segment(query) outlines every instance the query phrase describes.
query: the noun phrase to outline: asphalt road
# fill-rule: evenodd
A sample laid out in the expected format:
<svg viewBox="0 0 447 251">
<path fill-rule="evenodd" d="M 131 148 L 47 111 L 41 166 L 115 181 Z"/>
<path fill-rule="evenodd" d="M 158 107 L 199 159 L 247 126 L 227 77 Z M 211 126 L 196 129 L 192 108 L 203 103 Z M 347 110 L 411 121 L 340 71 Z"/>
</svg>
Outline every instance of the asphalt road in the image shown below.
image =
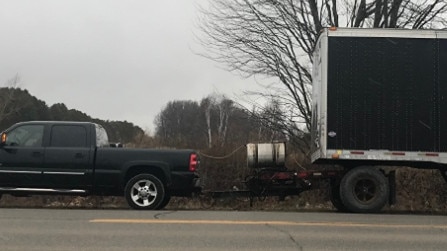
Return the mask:
<svg viewBox="0 0 447 251">
<path fill-rule="evenodd" d="M 0 250 L 143 250 L 447 250 L 447 216 L 407 215 L 390 215 L 380 214 L 372 215 L 328 213 L 279 212 L 189 211 L 146 211 L 124 210 L 22 209 L 0 209 Z"/>
</svg>

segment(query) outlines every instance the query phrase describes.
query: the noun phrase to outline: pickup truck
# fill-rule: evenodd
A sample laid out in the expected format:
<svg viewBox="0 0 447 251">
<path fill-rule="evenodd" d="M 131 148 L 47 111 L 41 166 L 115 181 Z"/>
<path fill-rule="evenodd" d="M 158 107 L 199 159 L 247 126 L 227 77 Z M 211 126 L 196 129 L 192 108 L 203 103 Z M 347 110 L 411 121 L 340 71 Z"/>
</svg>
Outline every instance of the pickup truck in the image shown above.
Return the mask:
<svg viewBox="0 0 447 251">
<path fill-rule="evenodd" d="M 88 122 L 32 121 L 18 123 L 1 133 L 0 148 L 0 194 L 10 194 L 16 196 L 26 196 L 36 194 L 61 194 L 84 195 L 120 196 L 124 195 L 129 206 L 135 209 L 142 209 L 155 210 L 164 208 L 169 202 L 171 196 L 190 196 L 194 193 L 200 191 L 199 179 L 197 172 L 199 161 L 197 153 L 192 150 L 139 149 L 113 147 L 108 141 L 107 133 L 101 125 Z"/>
</svg>

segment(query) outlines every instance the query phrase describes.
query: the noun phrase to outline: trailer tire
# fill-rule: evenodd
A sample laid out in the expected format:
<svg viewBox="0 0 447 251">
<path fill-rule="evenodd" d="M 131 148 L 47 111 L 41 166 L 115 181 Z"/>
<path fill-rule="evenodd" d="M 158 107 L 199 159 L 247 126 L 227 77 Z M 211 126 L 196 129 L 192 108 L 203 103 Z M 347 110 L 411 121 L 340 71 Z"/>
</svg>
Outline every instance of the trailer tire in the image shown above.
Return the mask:
<svg viewBox="0 0 447 251">
<path fill-rule="evenodd" d="M 442 176 L 447 183 L 447 169 L 439 169 L 439 171 L 440 171 Z"/>
<path fill-rule="evenodd" d="M 340 185 L 340 198 L 347 210 L 357 213 L 377 213 L 385 206 L 388 201 L 389 195 L 389 187 L 388 180 L 382 172 L 373 167 L 357 167 L 346 173 L 342 179 Z"/>
<path fill-rule="evenodd" d="M 333 206 L 335 207 L 337 211 L 342 212 L 346 212 L 348 211 L 344 205 L 341 199 L 340 194 L 340 181 L 338 180 L 331 180 L 330 185 L 330 201 L 331 201 Z"/>
<path fill-rule="evenodd" d="M 125 190 L 125 197 L 127 202 L 132 208 L 142 210 L 153 210 L 158 208 L 165 198 L 165 192 L 163 183 L 156 176 L 149 174 L 138 174 L 129 180 L 126 185 Z"/>
</svg>

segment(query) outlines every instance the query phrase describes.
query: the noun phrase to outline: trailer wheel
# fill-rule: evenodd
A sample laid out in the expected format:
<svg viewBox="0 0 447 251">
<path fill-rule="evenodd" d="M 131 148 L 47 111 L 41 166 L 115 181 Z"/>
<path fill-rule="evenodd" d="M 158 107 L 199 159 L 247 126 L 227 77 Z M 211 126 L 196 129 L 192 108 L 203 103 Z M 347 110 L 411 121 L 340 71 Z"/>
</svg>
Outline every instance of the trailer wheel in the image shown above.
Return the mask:
<svg viewBox="0 0 447 251">
<path fill-rule="evenodd" d="M 130 179 L 127 183 L 125 189 L 125 197 L 129 206 L 135 209 L 142 209 L 151 210 L 158 209 L 159 206 L 165 198 L 165 192 L 163 184 L 158 178 L 153 175 L 149 174 L 139 174 Z"/>
<path fill-rule="evenodd" d="M 346 212 L 348 211 L 344 205 L 341 199 L 340 194 L 340 181 L 338 180 L 331 180 L 330 183 L 330 199 L 334 207 L 340 212 Z"/>
<path fill-rule="evenodd" d="M 389 189 L 388 180 L 382 172 L 373 167 L 359 167 L 351 170 L 345 174 L 340 183 L 340 196 L 344 206 L 351 212 L 362 213 L 372 213 L 379 212 L 387 203 L 389 195 Z"/>
<path fill-rule="evenodd" d="M 447 169 L 439 169 L 439 171 L 440 171 L 442 176 L 447 183 Z"/>
</svg>

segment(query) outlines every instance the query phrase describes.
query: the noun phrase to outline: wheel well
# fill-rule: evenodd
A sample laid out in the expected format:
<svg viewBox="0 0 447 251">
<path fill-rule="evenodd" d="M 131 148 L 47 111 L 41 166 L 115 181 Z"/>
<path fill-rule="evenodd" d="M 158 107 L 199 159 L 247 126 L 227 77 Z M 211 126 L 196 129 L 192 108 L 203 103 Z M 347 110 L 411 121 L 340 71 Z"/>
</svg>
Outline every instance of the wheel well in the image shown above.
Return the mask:
<svg viewBox="0 0 447 251">
<path fill-rule="evenodd" d="M 151 174 L 155 176 L 166 186 L 167 182 L 167 178 L 162 169 L 156 166 L 133 166 L 135 167 L 130 167 L 127 172 L 124 179 L 124 185 L 133 177 L 139 174 Z"/>
</svg>

